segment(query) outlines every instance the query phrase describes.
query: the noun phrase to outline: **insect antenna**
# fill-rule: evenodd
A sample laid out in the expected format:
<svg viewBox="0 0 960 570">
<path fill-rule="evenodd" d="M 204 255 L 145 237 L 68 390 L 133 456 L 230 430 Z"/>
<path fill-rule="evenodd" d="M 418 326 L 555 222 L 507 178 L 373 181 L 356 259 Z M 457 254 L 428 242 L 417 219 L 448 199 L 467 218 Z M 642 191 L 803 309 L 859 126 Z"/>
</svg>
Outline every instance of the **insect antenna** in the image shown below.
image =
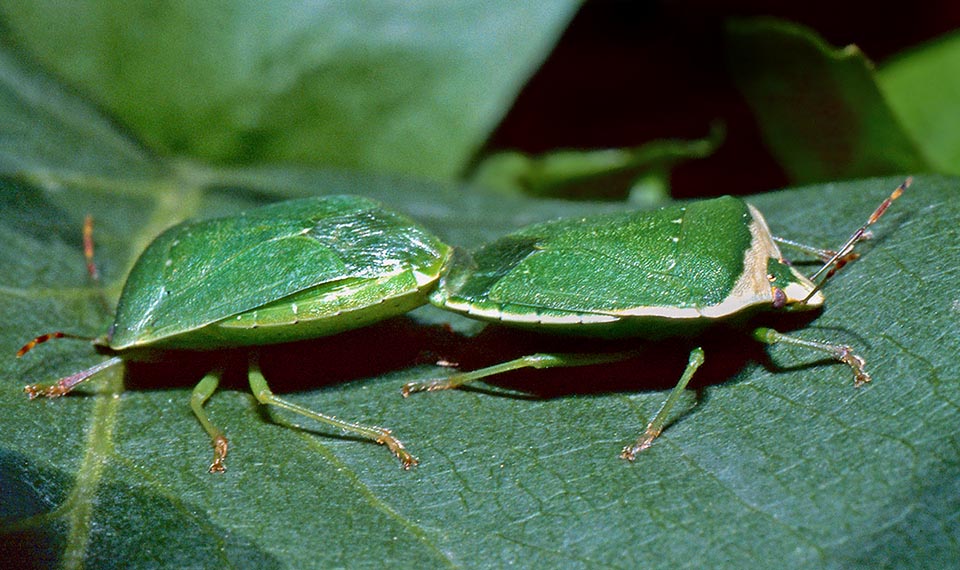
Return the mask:
<svg viewBox="0 0 960 570">
<path fill-rule="evenodd" d="M 91 281 L 98 289 L 98 299 L 102 309 L 106 315 L 112 315 L 112 311 L 109 303 L 102 289 L 100 281 L 100 274 L 95 262 L 93 232 L 93 215 L 87 214 L 84 219 L 83 232 L 83 249 L 88 275 Z"/>
<path fill-rule="evenodd" d="M 856 258 L 853 249 L 857 243 L 869 237 L 868 228 L 879 220 L 889 207 L 912 183 L 912 177 L 908 177 L 905 181 L 898 186 L 873 212 L 865 224 L 858 228 L 824 265 L 815 273 L 809 279 L 817 284 L 802 302 L 805 303 L 819 291 L 833 274 L 849 261 Z M 819 278 L 819 282 L 815 282 Z"/>
<path fill-rule="evenodd" d="M 16 357 L 19 358 L 40 344 L 44 343 L 52 339 L 68 338 L 88 341 L 92 341 L 96 340 L 95 337 L 91 337 L 73 334 L 60 331 L 50 333 L 46 333 L 38 336 L 28 342 L 19 349 L 16 354 Z"/>
<path fill-rule="evenodd" d="M 94 260 L 93 221 L 92 215 L 85 216 L 82 234 L 84 259 L 85 258 L 88 275 L 94 285 L 98 287 L 99 294 L 98 298 L 102 307 L 107 314 L 111 313 L 108 303 L 100 286 L 100 275 Z M 89 341 L 93 341 L 97 338 L 60 331 L 50 332 L 38 336 L 28 342 L 17 351 L 16 355 L 18 359 L 37 346 L 53 339 L 66 338 Z"/>
<path fill-rule="evenodd" d="M 93 220 L 92 215 L 88 214 L 84 218 L 83 235 L 83 243 L 84 255 L 86 262 L 88 273 L 92 281 L 99 283 L 99 272 L 94 262 Z"/>
</svg>

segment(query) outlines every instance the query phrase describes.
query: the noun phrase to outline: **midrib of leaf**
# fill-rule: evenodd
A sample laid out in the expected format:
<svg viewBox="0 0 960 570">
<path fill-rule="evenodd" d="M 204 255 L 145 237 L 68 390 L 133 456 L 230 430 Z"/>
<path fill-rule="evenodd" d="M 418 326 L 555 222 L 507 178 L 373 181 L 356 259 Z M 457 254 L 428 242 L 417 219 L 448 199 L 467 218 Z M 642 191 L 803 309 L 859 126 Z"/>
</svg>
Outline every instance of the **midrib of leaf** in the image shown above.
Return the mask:
<svg viewBox="0 0 960 570">
<path fill-rule="evenodd" d="M 46 298 L 64 300 L 70 300 L 85 299 L 91 296 L 89 288 L 44 288 L 28 289 L 0 286 L 0 294 L 25 299 L 31 299 Z"/>
<path fill-rule="evenodd" d="M 90 432 L 85 444 L 85 453 L 77 473 L 76 482 L 63 504 L 44 519 L 62 517 L 67 521 L 68 529 L 62 559 L 62 568 L 69 569 L 82 568 L 88 552 L 97 495 L 105 466 L 114 454 L 114 430 L 117 423 L 121 399 L 116 395 L 123 391 L 123 373 L 120 366 L 101 373 L 107 380 L 105 393 L 96 396 L 91 418 Z M 146 224 L 131 239 L 131 252 L 141 252 L 156 235 L 174 223 L 197 212 L 201 204 L 202 190 L 200 186 L 171 176 L 166 180 L 153 182 L 153 194 L 156 198 L 155 207 Z M 48 183 L 66 182 L 73 177 L 46 177 Z M 137 257 L 132 255 L 125 264 L 127 273 Z"/>
<path fill-rule="evenodd" d="M 68 570 L 83 567 L 90 541 L 91 522 L 94 514 L 95 497 L 98 492 L 104 469 L 114 450 L 113 436 L 121 400 L 115 395 L 122 390 L 122 371 L 117 366 L 103 374 L 109 379 L 109 390 L 96 396 L 89 435 L 85 445 L 86 450 L 76 477 L 76 482 L 64 504 L 50 515 L 54 516 L 63 515 L 66 519 L 69 527 L 62 560 L 62 567 Z"/>
<path fill-rule="evenodd" d="M 199 211 L 202 200 L 202 187 L 185 180 L 180 180 L 175 176 L 158 184 L 153 195 L 156 197 L 156 207 L 147 222 L 131 241 L 131 251 L 139 253 L 144 251 L 151 241 L 167 228 L 195 214 Z M 125 276 L 137 258 L 131 256 L 126 265 Z"/>
<path fill-rule="evenodd" d="M 97 397 L 92 416 L 93 426 L 86 444 L 86 452 L 77 476 L 77 482 L 63 508 L 68 512 L 69 530 L 63 558 L 63 567 L 68 570 L 83 567 L 90 539 L 91 524 L 96 496 L 102 476 L 103 469 L 113 452 L 113 435 L 120 406 L 120 398 L 115 396 L 122 391 L 122 370 L 116 366 L 109 374 L 110 380 L 108 393 Z M 196 212 L 200 205 L 201 189 L 196 185 L 180 184 L 174 179 L 159 184 L 154 194 L 156 206 L 148 221 L 131 241 L 133 252 L 142 252 L 154 237 L 173 223 Z M 136 260 L 136 255 L 127 260 L 125 275 Z"/>
</svg>

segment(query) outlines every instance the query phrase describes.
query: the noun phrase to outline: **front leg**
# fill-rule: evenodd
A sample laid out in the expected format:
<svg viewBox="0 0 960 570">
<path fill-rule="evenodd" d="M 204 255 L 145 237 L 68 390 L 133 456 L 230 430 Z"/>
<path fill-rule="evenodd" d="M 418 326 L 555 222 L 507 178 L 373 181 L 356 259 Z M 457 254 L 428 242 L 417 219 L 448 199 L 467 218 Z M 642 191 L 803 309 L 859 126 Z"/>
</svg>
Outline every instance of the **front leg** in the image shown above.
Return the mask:
<svg viewBox="0 0 960 570">
<path fill-rule="evenodd" d="M 871 381 L 871 377 L 865 370 L 865 360 L 854 352 L 850 346 L 832 344 L 820 341 L 805 340 L 784 334 L 769 328 L 759 328 L 754 331 L 754 337 L 761 342 L 770 345 L 781 343 L 803 347 L 826 353 L 836 360 L 848 365 L 854 373 L 855 387 L 859 387 Z"/>
</svg>

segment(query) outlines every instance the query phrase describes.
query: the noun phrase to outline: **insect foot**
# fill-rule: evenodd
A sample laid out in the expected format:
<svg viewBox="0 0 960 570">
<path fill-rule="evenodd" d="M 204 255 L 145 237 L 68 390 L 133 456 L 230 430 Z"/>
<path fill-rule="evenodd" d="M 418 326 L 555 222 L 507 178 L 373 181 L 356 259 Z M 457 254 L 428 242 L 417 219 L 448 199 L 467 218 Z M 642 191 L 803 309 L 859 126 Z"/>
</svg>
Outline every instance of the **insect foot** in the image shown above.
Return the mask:
<svg viewBox="0 0 960 570">
<path fill-rule="evenodd" d="M 380 444 L 384 445 L 400 460 L 402 469 L 407 470 L 417 465 L 419 461 L 407 451 L 400 441 L 393 437 L 389 429 L 382 428 L 383 436 L 375 441 Z"/>
<path fill-rule="evenodd" d="M 226 469 L 224 463 L 228 450 L 228 440 L 222 434 L 215 438 L 214 439 L 213 443 L 215 450 L 215 458 L 208 471 L 210 473 L 224 473 Z"/>
<path fill-rule="evenodd" d="M 839 349 L 838 359 L 852 368 L 855 379 L 855 387 L 859 387 L 871 381 L 871 377 L 864 369 L 866 363 L 865 359 L 854 353 L 852 348 L 848 346 L 841 346 Z"/>
<path fill-rule="evenodd" d="M 643 435 L 631 446 L 625 447 L 619 456 L 629 461 L 634 461 L 636 455 L 652 446 L 653 442 L 662 432 L 666 425 L 670 412 L 678 401 L 695 373 L 705 361 L 705 353 L 701 347 L 696 347 L 690 353 L 688 363 L 680 379 L 645 430 Z"/>
<path fill-rule="evenodd" d="M 636 459 L 636 455 L 652 446 L 653 442 L 660 434 L 661 430 L 653 429 L 653 426 L 649 426 L 640 439 L 635 444 L 631 445 L 625 446 L 620 454 L 620 458 L 624 459 L 631 462 Z"/>
<path fill-rule="evenodd" d="M 427 392 L 441 390 L 449 388 L 449 382 L 445 379 L 437 379 L 425 382 L 410 382 L 403 385 L 401 389 L 401 393 L 404 398 L 409 397 L 411 394 L 419 392 Z"/>
</svg>

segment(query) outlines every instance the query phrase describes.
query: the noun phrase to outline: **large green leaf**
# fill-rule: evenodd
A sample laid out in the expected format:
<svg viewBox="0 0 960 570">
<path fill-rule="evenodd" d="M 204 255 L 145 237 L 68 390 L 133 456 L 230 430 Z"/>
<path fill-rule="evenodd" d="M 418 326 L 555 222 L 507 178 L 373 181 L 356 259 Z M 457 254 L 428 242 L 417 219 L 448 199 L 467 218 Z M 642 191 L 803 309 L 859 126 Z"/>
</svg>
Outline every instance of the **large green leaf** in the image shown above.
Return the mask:
<svg viewBox="0 0 960 570">
<path fill-rule="evenodd" d="M 893 109 L 919 146 L 925 149 L 927 156 L 938 171 L 953 174 L 960 174 L 960 104 L 960 33 L 953 33 L 899 55 L 893 60 L 884 64 L 878 71 L 877 80 Z"/>
<path fill-rule="evenodd" d="M 498 380 L 496 388 L 399 397 L 400 385 L 447 372 L 429 364 L 441 358 L 472 366 L 538 346 L 539 338 L 501 334 L 491 327 L 468 339 L 442 326 L 452 317 L 429 310 L 340 337 L 264 350 L 260 360 L 274 388 L 299 403 L 347 418 L 389 425 L 421 460 L 419 468 L 404 473 L 385 449 L 306 423 L 297 430 L 283 411 L 263 412 L 244 388 L 241 354 L 205 354 L 131 366 L 126 376 L 107 374 L 73 396 L 54 401 L 27 401 L 21 385 L 55 378 L 101 360 L 86 343 L 64 340 L 37 348 L 18 362 L 12 353 L 34 334 L 60 329 L 89 334 L 103 333 L 109 320 L 85 274 L 80 236 L 83 214 L 92 212 L 107 295 L 115 299 L 132 259 L 162 228 L 184 217 L 220 214 L 287 197 L 330 192 L 361 192 L 402 207 L 453 243 L 473 246 L 529 221 L 614 207 L 493 197 L 420 182 L 338 172 L 274 168 L 221 170 L 151 158 L 82 104 L 20 69 L 0 75 L 0 118 L 0 165 L 0 314 L 4 315 L 0 431 L 0 557 L 30 566 L 105 567 L 541 567 L 943 566 L 960 559 L 960 363 L 960 303 L 955 290 L 960 271 L 958 179 L 921 176 L 879 224 L 861 259 L 832 279 L 826 311 L 797 334 L 851 343 L 866 357 L 875 382 L 855 390 L 848 370 L 801 350 L 779 347 L 766 351 L 735 339 L 701 339 L 708 356 L 697 404 L 692 391 L 660 440 L 631 465 L 615 457 L 622 445 L 636 437 L 682 369 L 686 346 L 657 346 L 644 360 L 621 366 L 518 374 Z M 900 179 L 888 178 L 811 187 L 754 198 L 779 234 L 826 246 L 837 245 Z M 225 387 L 207 404 L 211 416 L 233 440 L 226 475 L 206 474 L 212 450 L 187 405 L 191 387 L 216 360 L 226 363 Z"/>
<path fill-rule="evenodd" d="M 772 19 L 732 21 L 728 29 L 728 59 L 731 72 L 757 118 L 758 125 L 769 148 L 794 181 L 800 183 L 889 174 L 898 172 L 932 170 L 922 148 L 913 140 L 889 105 L 877 84 L 872 64 L 855 45 L 836 50 L 812 31 L 797 25 Z"/>
<path fill-rule="evenodd" d="M 0 2 L 4 31 L 48 66 L 116 115 L 154 149 L 221 162 L 282 161 L 395 171 L 448 179 L 458 173 L 500 119 L 527 78 L 541 62 L 578 5 L 575 0 L 474 2 L 329 2 L 234 0 L 153 3 L 104 0 L 64 2 L 41 0 L 29 2 Z"/>
</svg>

